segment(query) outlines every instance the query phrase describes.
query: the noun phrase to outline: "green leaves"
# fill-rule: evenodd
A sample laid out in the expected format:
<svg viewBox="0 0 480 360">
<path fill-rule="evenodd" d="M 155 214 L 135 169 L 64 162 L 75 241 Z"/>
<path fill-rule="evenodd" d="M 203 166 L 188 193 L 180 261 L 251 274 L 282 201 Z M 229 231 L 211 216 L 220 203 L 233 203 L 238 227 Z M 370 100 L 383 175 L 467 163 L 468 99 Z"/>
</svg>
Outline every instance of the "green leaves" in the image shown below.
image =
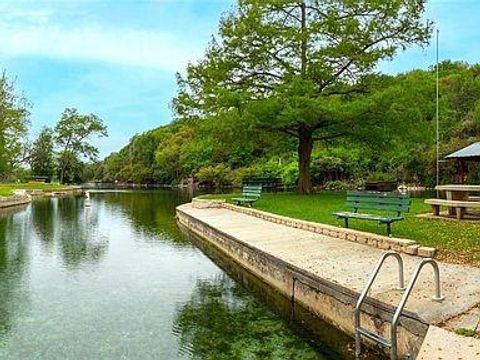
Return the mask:
<svg viewBox="0 0 480 360">
<path fill-rule="evenodd" d="M 56 168 L 54 148 L 54 137 L 53 130 L 47 127 L 44 127 L 33 144 L 30 153 L 29 162 L 33 175 L 38 176 L 45 176 L 51 179 L 54 176 Z"/>
<path fill-rule="evenodd" d="M 12 81 L 11 83 L 4 72 L 0 77 L 0 180 L 8 178 L 14 170 L 25 158 L 26 140 L 29 123 L 29 104 L 24 98 L 16 94 Z"/>
<path fill-rule="evenodd" d="M 380 60 L 391 58 L 400 49 L 413 45 L 425 45 L 429 41 L 431 24 L 422 20 L 424 0 L 395 0 L 389 1 L 367 0 L 356 1 L 348 0 L 241 0 L 234 9 L 223 18 L 220 24 L 218 38 L 212 41 L 203 60 L 189 66 L 185 77 L 179 77 L 179 92 L 174 101 L 174 107 L 179 117 L 200 119 L 216 115 L 221 122 L 221 115 L 233 109 L 244 115 L 242 119 L 256 118 L 260 129 L 279 132 L 299 139 L 298 154 L 300 163 L 307 170 L 312 148 L 312 141 L 338 138 L 352 132 L 352 127 L 358 123 L 351 120 L 355 117 L 361 118 L 368 102 L 363 100 L 362 80 L 372 73 Z M 308 170 L 300 171 L 300 190 L 308 193 L 311 189 Z M 354 99 L 356 94 L 360 99 Z"/>
<path fill-rule="evenodd" d="M 79 156 L 93 160 L 98 154 L 98 149 L 89 142 L 91 136 L 95 135 L 99 137 L 107 136 L 107 129 L 102 120 L 94 114 L 84 115 L 78 113 L 77 109 L 73 108 L 67 108 L 62 114 L 60 119 L 55 128 L 55 142 L 60 149 L 59 156 L 60 183 L 63 183 L 65 172 L 68 167 L 73 168 L 78 167 L 79 160 Z"/>
</svg>

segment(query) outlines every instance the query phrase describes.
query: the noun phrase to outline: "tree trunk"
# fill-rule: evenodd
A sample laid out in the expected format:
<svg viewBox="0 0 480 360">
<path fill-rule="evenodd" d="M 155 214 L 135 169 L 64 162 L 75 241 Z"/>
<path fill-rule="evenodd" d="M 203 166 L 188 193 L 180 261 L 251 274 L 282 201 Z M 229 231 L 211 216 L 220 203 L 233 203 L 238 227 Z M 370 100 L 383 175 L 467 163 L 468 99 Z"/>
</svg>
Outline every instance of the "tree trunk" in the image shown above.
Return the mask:
<svg viewBox="0 0 480 360">
<path fill-rule="evenodd" d="M 64 174 L 64 168 L 63 163 L 61 168 L 60 175 L 59 183 L 62 184 L 63 184 Z"/>
<path fill-rule="evenodd" d="M 297 189 L 300 194 L 308 194 L 312 193 L 312 186 L 310 170 L 310 166 L 311 156 L 313 148 L 313 139 L 312 134 L 309 130 L 305 129 L 300 129 L 299 132 L 298 158 L 299 164 L 299 179 Z"/>
</svg>

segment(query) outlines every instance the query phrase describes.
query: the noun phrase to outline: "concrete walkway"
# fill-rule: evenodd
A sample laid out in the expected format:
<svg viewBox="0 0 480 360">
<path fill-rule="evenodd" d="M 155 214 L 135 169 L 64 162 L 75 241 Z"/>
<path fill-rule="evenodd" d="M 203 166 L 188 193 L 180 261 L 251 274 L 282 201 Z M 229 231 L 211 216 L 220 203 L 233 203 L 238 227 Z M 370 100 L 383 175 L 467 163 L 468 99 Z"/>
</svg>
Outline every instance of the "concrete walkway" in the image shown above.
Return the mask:
<svg viewBox="0 0 480 360">
<path fill-rule="evenodd" d="M 377 262 L 384 250 L 270 222 L 223 208 L 211 208 L 199 209 L 187 204 L 180 207 L 182 211 L 215 228 L 265 252 L 330 281 L 351 289 L 360 293 Z M 406 310 L 416 314 L 427 323 L 443 326 L 472 309 L 480 302 L 480 268 L 443 263 L 439 263 L 440 267 L 442 290 L 446 300 L 440 304 L 430 300 L 434 293 L 433 272 L 429 266 L 425 267 L 407 304 Z M 370 296 L 396 307 L 402 293 L 394 289 L 398 281 L 398 272 L 395 259 L 388 259 L 371 292 Z M 422 258 L 403 254 L 406 282 L 408 282 L 415 267 Z"/>
<path fill-rule="evenodd" d="M 417 357 L 417 360 L 467 360 L 480 359 L 480 341 L 476 339 L 463 337 L 434 326 L 430 326 L 423 344 Z"/>
</svg>

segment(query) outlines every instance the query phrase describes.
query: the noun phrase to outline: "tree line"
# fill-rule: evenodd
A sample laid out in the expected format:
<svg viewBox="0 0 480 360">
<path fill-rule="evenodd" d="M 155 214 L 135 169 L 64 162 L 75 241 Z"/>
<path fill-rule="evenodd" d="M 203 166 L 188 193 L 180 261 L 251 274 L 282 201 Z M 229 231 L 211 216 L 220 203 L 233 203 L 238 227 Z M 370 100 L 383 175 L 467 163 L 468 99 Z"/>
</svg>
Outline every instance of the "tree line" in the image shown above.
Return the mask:
<svg viewBox="0 0 480 360">
<path fill-rule="evenodd" d="M 89 172 L 89 162 L 97 158 L 98 149 L 90 143 L 93 136 L 107 136 L 107 129 L 102 119 L 93 114 L 81 114 L 74 108 L 68 108 L 62 113 L 54 128 L 44 127 L 31 144 L 28 139 L 28 132 L 31 124 L 29 120 L 31 105 L 25 97 L 17 94 L 13 83 L 4 72 L 0 78 L 0 181 L 27 180 L 34 178 L 41 178 L 47 181 L 58 181 L 62 183 L 77 183 L 88 179 L 93 176 Z"/>
<path fill-rule="evenodd" d="M 432 23 L 423 19 L 425 4 L 424 0 L 360 1 L 336 0 L 323 1 L 307 0 L 239 0 L 232 10 L 221 18 L 218 35 L 213 38 L 201 60 L 188 66 L 184 75 L 178 75 L 178 92 L 172 102 L 176 117 L 172 123 L 136 136 L 122 149 L 94 167 L 96 180 L 141 183 L 177 183 L 191 177 L 202 183 L 219 186 L 240 184 L 245 176 L 280 176 L 286 185 L 297 186 L 299 192 L 309 194 L 316 185 L 337 188 L 351 186 L 368 178 L 397 180 L 428 185 L 433 183 L 435 171 L 435 69 L 415 70 L 394 76 L 378 73 L 379 62 L 395 57 L 396 52 L 411 46 L 426 46 L 430 39 Z M 444 153 L 471 142 L 478 136 L 479 96 L 479 66 L 445 61 L 440 66 L 441 149 Z M 442 173 L 446 179 L 453 174 L 453 165 L 445 164 Z"/>
<path fill-rule="evenodd" d="M 181 119 L 136 136 L 120 151 L 110 154 L 104 161 L 96 163 L 92 170 L 97 181 L 132 183 L 163 184 L 177 184 L 191 177 L 204 184 L 217 186 L 240 185 L 245 176 L 281 177 L 286 185 L 297 186 L 299 177 L 298 158 L 298 141 L 293 137 L 283 136 L 281 132 L 271 132 L 258 127 L 255 118 L 249 117 L 242 118 L 236 113 L 217 117 L 205 118 L 200 121 Z M 372 76 L 369 81 L 375 85 L 375 90 L 370 90 L 369 97 L 375 99 L 374 106 L 367 112 L 356 117 L 357 125 L 349 135 L 314 143 L 309 169 L 313 186 L 325 186 L 334 190 L 354 186 L 366 180 L 394 180 L 412 184 L 431 186 L 435 184 L 435 128 L 435 113 L 436 71 L 432 68 L 427 70 L 413 70 L 403 74 Z M 464 63 L 445 61 L 440 64 L 440 155 L 445 155 L 478 140 L 480 133 L 480 65 L 469 65 Z M 443 181 L 452 181 L 455 173 L 455 163 L 441 163 L 441 173 Z M 472 165 L 469 181 L 474 182 L 480 181 L 477 169 Z"/>
</svg>

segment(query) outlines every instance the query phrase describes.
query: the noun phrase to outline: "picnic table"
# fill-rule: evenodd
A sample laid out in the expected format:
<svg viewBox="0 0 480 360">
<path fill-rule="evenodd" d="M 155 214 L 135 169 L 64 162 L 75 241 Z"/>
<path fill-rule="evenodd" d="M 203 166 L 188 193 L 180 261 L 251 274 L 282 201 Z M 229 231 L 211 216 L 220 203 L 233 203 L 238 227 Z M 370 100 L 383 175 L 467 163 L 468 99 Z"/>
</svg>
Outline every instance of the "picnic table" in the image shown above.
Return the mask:
<svg viewBox="0 0 480 360">
<path fill-rule="evenodd" d="M 480 185 L 472 185 L 451 184 L 447 185 L 439 185 L 435 187 L 435 190 L 444 191 L 447 199 L 429 199 L 425 200 L 425 203 L 432 205 L 433 214 L 439 216 L 440 206 L 444 206 L 447 207 L 449 215 L 456 215 L 457 219 L 461 220 L 464 216 L 467 208 L 480 208 L 480 198 L 477 196 L 471 196 L 470 192 L 480 192 Z"/>
<path fill-rule="evenodd" d="M 480 185 L 469 185 L 453 184 L 448 185 L 439 185 L 435 187 L 435 190 L 441 191 L 445 191 L 447 200 L 462 200 L 467 201 L 471 200 L 470 195 L 471 192 L 480 192 Z M 478 198 L 473 198 L 476 199 Z"/>
</svg>

